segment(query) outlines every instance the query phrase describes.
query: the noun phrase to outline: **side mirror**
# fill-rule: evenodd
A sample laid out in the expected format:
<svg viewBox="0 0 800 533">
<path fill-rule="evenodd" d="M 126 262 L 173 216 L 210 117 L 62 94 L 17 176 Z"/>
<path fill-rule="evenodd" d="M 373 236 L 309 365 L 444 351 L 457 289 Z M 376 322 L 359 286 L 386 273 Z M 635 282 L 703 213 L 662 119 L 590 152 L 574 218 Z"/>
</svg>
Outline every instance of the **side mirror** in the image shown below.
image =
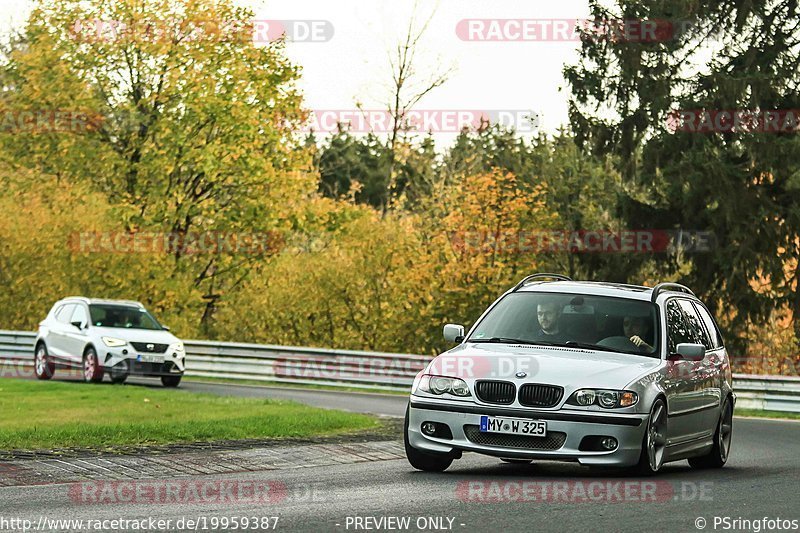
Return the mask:
<svg viewBox="0 0 800 533">
<path fill-rule="evenodd" d="M 168 326 L 162 325 L 162 329 L 166 331 L 170 331 L 170 328 Z"/>
<path fill-rule="evenodd" d="M 83 330 L 83 326 L 82 322 L 79 321 L 71 322 L 71 324 L 79 330 Z"/>
<path fill-rule="evenodd" d="M 674 361 L 684 360 L 689 361 L 700 361 L 704 359 L 706 351 L 705 347 L 701 344 L 687 343 L 679 343 L 676 348 L 676 353 L 670 354 L 667 360 Z"/>
<path fill-rule="evenodd" d="M 443 335 L 445 340 L 449 342 L 460 343 L 464 338 L 464 326 L 456 324 L 446 324 L 443 329 Z"/>
</svg>

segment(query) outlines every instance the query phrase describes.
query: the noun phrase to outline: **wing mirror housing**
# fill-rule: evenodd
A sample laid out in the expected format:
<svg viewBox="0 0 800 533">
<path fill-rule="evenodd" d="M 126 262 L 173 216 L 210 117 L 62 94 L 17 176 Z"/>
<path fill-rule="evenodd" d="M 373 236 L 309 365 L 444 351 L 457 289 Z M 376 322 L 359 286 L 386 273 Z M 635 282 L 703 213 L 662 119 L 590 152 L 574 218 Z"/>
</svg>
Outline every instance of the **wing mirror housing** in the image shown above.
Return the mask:
<svg viewBox="0 0 800 533">
<path fill-rule="evenodd" d="M 700 344 L 688 343 L 679 343 L 676 348 L 676 352 L 669 355 L 668 360 L 673 361 L 679 361 L 683 360 L 688 361 L 700 361 L 704 359 L 706 351 L 704 346 Z"/>
<path fill-rule="evenodd" d="M 79 330 L 83 330 L 83 323 L 79 321 L 71 322 L 71 324 Z"/>
<path fill-rule="evenodd" d="M 443 335 L 445 340 L 449 342 L 458 343 L 462 342 L 464 339 L 464 326 L 457 324 L 446 324 L 443 329 Z"/>
</svg>

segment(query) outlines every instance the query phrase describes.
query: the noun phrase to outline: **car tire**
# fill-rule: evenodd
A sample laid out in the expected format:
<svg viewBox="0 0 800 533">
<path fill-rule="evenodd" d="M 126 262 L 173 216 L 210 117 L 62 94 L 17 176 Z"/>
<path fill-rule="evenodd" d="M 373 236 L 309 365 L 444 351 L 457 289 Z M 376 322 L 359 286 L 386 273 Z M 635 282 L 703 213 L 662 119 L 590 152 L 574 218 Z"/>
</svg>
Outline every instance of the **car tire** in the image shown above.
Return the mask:
<svg viewBox="0 0 800 533">
<path fill-rule="evenodd" d="M 42 380 L 48 380 L 52 378 L 55 372 L 55 362 L 49 357 L 45 343 L 40 343 L 36 348 L 34 356 L 34 372 L 37 379 Z"/>
<path fill-rule="evenodd" d="M 654 475 L 660 470 L 664 463 L 664 457 L 666 448 L 667 412 L 666 405 L 663 399 L 658 398 L 653 404 L 649 415 L 647 419 L 647 424 L 642 444 L 642 448 L 638 464 L 635 467 L 635 472 L 640 475 Z"/>
<path fill-rule="evenodd" d="M 120 373 L 118 374 L 111 374 L 110 377 L 112 383 L 115 384 L 122 384 L 126 381 L 128 377 L 128 373 Z"/>
<path fill-rule="evenodd" d="M 86 349 L 83 358 L 83 373 L 85 382 L 97 383 L 102 381 L 104 372 L 102 367 L 99 362 L 97 354 L 94 348 L 90 347 Z"/>
<path fill-rule="evenodd" d="M 173 388 L 178 387 L 181 381 L 183 375 L 169 375 L 167 376 L 162 376 L 161 379 L 162 384 L 164 387 Z"/>
<path fill-rule="evenodd" d="M 128 361 L 124 360 L 105 370 L 105 373 L 109 375 L 110 379 L 113 384 L 120 384 L 124 383 L 127 379 L 130 373 L 130 367 Z"/>
<path fill-rule="evenodd" d="M 720 468 L 725 465 L 729 457 L 732 438 L 733 414 L 733 407 L 729 397 L 724 403 L 717 426 L 714 437 L 714 443 L 710 452 L 705 455 L 688 459 L 690 466 L 697 469 Z"/>
<path fill-rule="evenodd" d="M 407 459 L 411 466 L 418 470 L 429 472 L 441 472 L 447 469 L 453 463 L 453 457 L 448 454 L 433 454 L 421 451 L 410 445 L 408 437 L 409 421 L 409 408 L 407 407 L 404 426 L 404 442 Z"/>
</svg>

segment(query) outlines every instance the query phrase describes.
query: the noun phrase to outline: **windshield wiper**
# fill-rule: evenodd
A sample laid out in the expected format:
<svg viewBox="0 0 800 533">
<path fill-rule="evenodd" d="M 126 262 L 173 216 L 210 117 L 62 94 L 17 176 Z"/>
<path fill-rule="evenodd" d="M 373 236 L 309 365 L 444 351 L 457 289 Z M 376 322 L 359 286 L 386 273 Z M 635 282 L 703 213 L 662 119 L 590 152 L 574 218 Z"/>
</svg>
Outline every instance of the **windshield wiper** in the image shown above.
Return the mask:
<svg viewBox="0 0 800 533">
<path fill-rule="evenodd" d="M 560 345 L 563 346 L 573 348 L 578 348 L 596 350 L 606 351 L 618 353 L 629 354 L 635 354 L 632 352 L 616 349 L 609 347 L 596 344 L 579 342 L 577 341 L 568 341 Z"/>
<path fill-rule="evenodd" d="M 466 342 L 481 343 L 492 343 L 515 344 L 536 345 L 555 346 L 555 344 L 545 341 L 535 341 L 504 337 L 493 337 L 489 338 L 470 339 Z"/>
</svg>

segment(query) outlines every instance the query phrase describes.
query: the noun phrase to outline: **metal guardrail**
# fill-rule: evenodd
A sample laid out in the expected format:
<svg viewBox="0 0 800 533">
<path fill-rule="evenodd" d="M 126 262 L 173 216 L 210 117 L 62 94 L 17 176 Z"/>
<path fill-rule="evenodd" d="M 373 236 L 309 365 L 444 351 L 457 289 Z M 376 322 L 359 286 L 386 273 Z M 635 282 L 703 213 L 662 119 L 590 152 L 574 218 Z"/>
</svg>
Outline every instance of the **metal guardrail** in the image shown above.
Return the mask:
<svg viewBox="0 0 800 533">
<path fill-rule="evenodd" d="M 415 375 L 430 361 L 430 357 L 421 355 L 326 349 L 207 341 L 184 341 L 186 348 L 186 376 L 267 382 L 309 384 L 358 388 L 401 390 L 409 388 Z M 737 406 L 747 409 L 800 412 L 800 378 L 794 377 L 734 374 L 734 388 L 737 394 Z M 0 331 L 0 377 L 32 375 L 34 332 Z"/>
</svg>

